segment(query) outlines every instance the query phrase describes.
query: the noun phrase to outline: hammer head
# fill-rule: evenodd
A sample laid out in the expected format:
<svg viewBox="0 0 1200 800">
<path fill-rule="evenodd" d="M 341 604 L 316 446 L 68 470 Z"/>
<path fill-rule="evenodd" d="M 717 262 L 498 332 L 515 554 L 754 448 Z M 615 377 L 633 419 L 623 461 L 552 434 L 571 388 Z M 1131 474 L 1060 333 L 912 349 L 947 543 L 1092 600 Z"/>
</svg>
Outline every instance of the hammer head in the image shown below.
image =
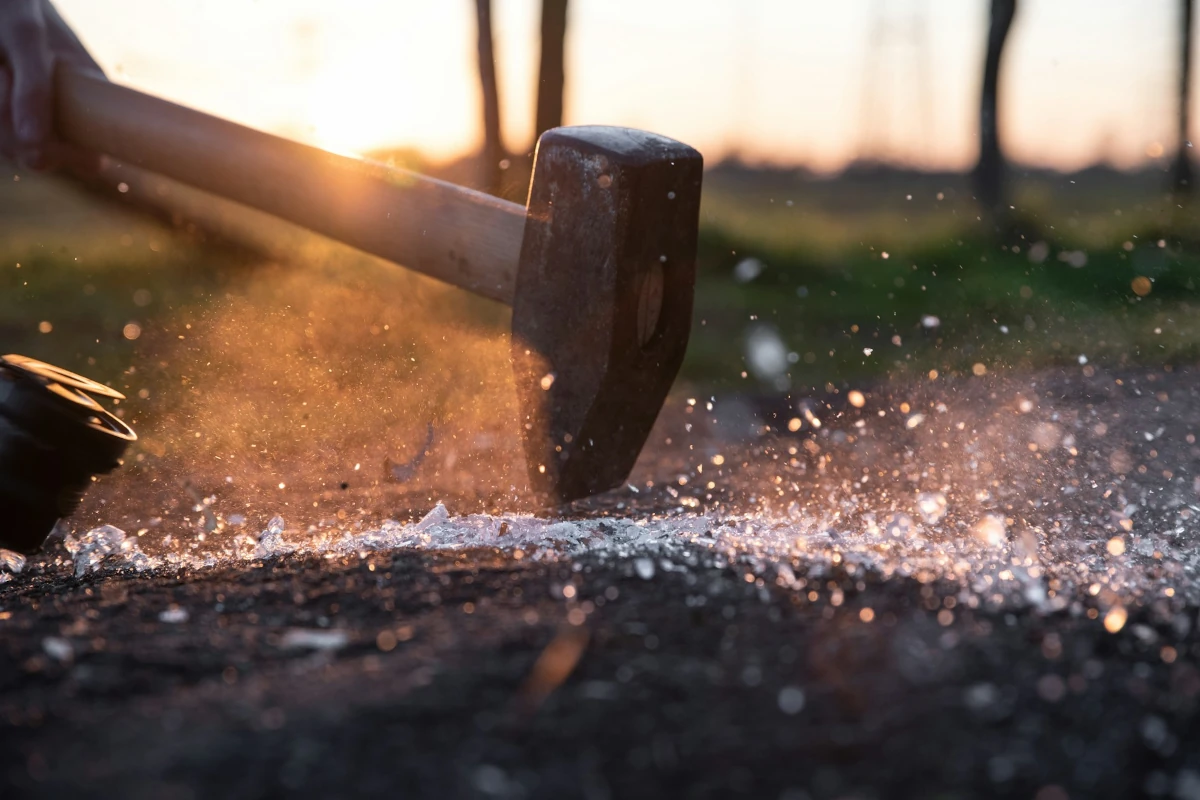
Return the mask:
<svg viewBox="0 0 1200 800">
<path fill-rule="evenodd" d="M 701 154 L 682 143 L 651 133 L 624 128 L 589 126 L 553 129 L 539 138 L 513 306 L 513 362 L 521 410 L 524 448 L 533 490 L 549 499 L 567 501 L 618 487 L 628 477 L 683 360 L 691 325 L 702 167 Z"/>
</svg>

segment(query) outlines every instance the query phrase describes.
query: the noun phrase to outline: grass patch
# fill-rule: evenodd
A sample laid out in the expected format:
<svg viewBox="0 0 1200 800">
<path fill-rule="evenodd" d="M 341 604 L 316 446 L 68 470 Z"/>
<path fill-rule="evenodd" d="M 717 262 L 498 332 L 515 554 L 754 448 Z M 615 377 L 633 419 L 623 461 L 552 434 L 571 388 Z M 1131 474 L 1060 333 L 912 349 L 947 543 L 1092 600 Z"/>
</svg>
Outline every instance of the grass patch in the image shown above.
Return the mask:
<svg viewBox="0 0 1200 800">
<path fill-rule="evenodd" d="M 1000 242 L 978 217 L 962 176 L 877 172 L 824 181 L 791 173 L 722 167 L 708 173 L 703 206 L 695 326 L 683 378 L 702 387 L 777 388 L 780 378 L 757 375 L 746 359 L 746 340 L 756 329 L 774 331 L 792 360 L 783 380 L 798 391 L 882 380 L 888 376 L 970 371 L 978 363 L 992 370 L 1078 364 L 1081 355 L 1094 363 L 1156 363 L 1194 360 L 1200 353 L 1200 333 L 1192 312 L 1200 282 L 1199 227 L 1169 202 L 1155 173 L 1131 177 L 1098 170 L 1073 176 L 1038 174 L 1021 176 L 1014 194 L 1026 233 Z M 404 357 L 459 370 L 448 345 L 465 328 L 474 338 L 502 338 L 507 318 L 492 305 L 449 293 L 400 271 L 362 274 L 318 255 L 286 272 L 307 271 L 305 281 L 264 278 L 273 268 L 257 255 L 205 243 L 193 233 L 104 208 L 53 182 L 26 180 L 3 187 L 0 206 L 12 212 L 0 226 L 0 333 L 5 347 L 98 376 L 127 376 L 117 387 L 131 391 L 184 380 L 181 364 L 220 375 L 222 360 L 186 354 L 189 329 L 237 313 L 273 323 L 241 334 L 283 338 L 302 348 L 304 303 L 344 322 L 323 329 L 326 337 L 345 337 L 344 347 L 325 354 L 371 371 L 387 370 L 403 338 Z M 375 338 L 361 339 L 361 331 L 384 324 L 391 319 L 394 350 L 371 350 Z M 750 256 L 766 265 L 753 281 L 736 281 L 733 268 Z M 437 382 L 439 406 L 456 396 L 448 384 Z M 122 333 L 131 321 L 145 332 L 134 342 Z M 1132 290 L 1137 277 L 1152 281 L 1145 297 Z M 321 299 L 337 296 L 338 308 Z"/>
</svg>

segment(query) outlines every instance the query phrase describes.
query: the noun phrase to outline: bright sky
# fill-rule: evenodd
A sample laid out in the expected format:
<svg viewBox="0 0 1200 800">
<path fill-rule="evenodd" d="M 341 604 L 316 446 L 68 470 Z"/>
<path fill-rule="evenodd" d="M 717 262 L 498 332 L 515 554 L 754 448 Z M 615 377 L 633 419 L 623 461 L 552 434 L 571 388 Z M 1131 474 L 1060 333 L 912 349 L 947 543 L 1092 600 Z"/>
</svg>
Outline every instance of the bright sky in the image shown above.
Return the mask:
<svg viewBox="0 0 1200 800">
<path fill-rule="evenodd" d="M 963 168 L 975 158 L 975 115 L 989 2 L 979 0 L 570 0 L 566 122 L 631 125 L 667 134 L 699 148 L 711 164 L 734 151 L 751 160 L 835 170 L 863 152 L 934 167 Z M 391 146 L 415 146 L 435 158 L 450 158 L 478 145 L 479 133 L 473 1 L 460 0 L 56 0 L 59 7 L 112 78 L 239 122 L 333 149 L 356 152 Z M 1179 0 L 1022 0 L 1006 56 L 1001 103 L 1003 144 L 1011 156 L 1026 163 L 1072 168 L 1102 160 L 1129 167 L 1172 147 Z M 514 150 L 527 146 L 532 125 L 538 43 L 539 0 L 493 0 L 505 143 Z"/>
</svg>

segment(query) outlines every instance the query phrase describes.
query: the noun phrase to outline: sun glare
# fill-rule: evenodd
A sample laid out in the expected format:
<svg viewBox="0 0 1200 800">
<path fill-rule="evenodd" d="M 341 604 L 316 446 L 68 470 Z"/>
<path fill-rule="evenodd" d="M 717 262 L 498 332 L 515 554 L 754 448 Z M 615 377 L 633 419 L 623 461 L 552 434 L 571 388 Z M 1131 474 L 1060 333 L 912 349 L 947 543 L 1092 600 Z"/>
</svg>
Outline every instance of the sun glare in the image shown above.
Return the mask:
<svg viewBox="0 0 1200 800">
<path fill-rule="evenodd" d="M 313 145 L 335 152 L 348 155 L 360 155 L 384 145 L 393 134 L 389 127 L 391 111 L 362 79 L 348 79 L 338 71 L 327 71 L 316 77 L 307 93 L 307 106 L 304 116 L 308 128 L 300 134 Z"/>
<path fill-rule="evenodd" d="M 432 159 L 450 158 L 475 148 L 478 135 L 477 105 L 472 96 L 476 84 L 470 63 L 461 58 L 447 59 L 444 41 L 412 39 L 406 48 L 358 47 L 352 37 L 331 41 L 322 61 L 311 73 L 298 76 L 300 103 L 297 134 L 307 142 L 338 153 L 359 154 L 397 145 L 416 148 Z"/>
<path fill-rule="evenodd" d="M 454 94 L 421 86 L 419 81 L 396 81 L 383 90 L 371 76 L 380 74 L 379 65 L 370 65 L 368 57 L 356 61 L 326 66 L 302 91 L 305 97 L 304 126 L 296 133 L 309 143 L 335 152 L 358 155 L 400 143 L 416 148 L 433 159 L 452 157 L 473 146 L 477 126 L 473 113 L 475 108 Z"/>
</svg>

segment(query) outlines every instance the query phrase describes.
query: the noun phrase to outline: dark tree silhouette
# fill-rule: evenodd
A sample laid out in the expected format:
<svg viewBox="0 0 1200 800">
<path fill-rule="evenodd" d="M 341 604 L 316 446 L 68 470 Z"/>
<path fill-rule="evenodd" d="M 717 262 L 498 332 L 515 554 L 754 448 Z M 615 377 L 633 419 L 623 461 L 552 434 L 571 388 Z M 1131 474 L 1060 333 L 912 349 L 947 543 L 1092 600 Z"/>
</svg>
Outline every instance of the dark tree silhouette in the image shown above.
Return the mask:
<svg viewBox="0 0 1200 800">
<path fill-rule="evenodd" d="M 998 137 L 997 101 L 1002 55 L 1011 25 L 1016 12 L 1017 0 L 991 0 L 991 10 L 980 104 L 979 157 L 974 172 L 975 191 L 978 199 L 988 214 L 1002 213 L 1004 205 L 1004 180 L 1005 164 Z"/>
<path fill-rule="evenodd" d="M 568 0 L 542 0 L 541 47 L 535 123 L 534 142 L 547 130 L 562 125 L 565 78 L 564 59 Z"/>
<path fill-rule="evenodd" d="M 1192 165 L 1188 151 L 1189 131 L 1190 77 L 1192 55 L 1192 28 L 1194 5 L 1194 0 L 1181 0 L 1180 63 L 1178 108 L 1178 149 L 1172 171 L 1172 182 L 1174 191 L 1180 195 L 1191 195 Z"/>
<path fill-rule="evenodd" d="M 484 185 L 486 190 L 497 195 L 501 190 L 502 170 L 500 163 L 505 157 L 500 128 L 500 104 L 496 74 L 492 29 L 491 0 L 476 0 L 479 72 L 482 100 L 482 115 L 484 139 L 482 158 L 484 166 Z"/>
</svg>

